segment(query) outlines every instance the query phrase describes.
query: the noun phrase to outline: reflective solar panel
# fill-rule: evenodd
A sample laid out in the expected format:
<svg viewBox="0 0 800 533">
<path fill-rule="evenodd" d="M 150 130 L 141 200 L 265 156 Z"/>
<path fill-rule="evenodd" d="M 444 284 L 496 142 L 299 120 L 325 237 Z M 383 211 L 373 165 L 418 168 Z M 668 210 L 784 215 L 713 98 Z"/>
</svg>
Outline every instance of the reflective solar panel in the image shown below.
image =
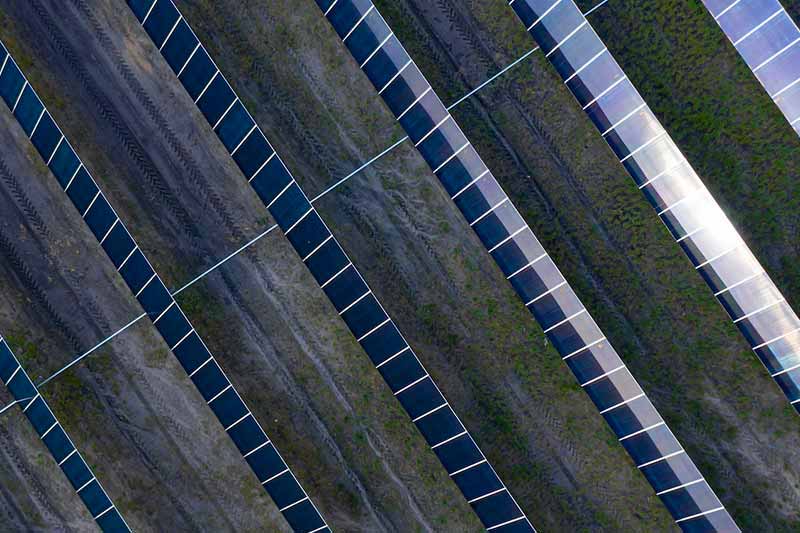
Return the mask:
<svg viewBox="0 0 800 533">
<path fill-rule="evenodd" d="M 759 81 L 794 129 L 800 135 L 800 30 L 795 22 L 785 10 L 778 0 L 703 0 L 705 6 Z"/>
<path fill-rule="evenodd" d="M 740 236 L 691 166 L 597 35 L 571 0 L 549 0 L 545 2 L 514 0 L 511 6 L 543 49 L 585 111 L 687 255 L 796 410 L 800 413 L 800 320 Z M 773 0 L 737 0 L 725 7 L 720 1 L 707 0 L 707 7 L 721 19 L 737 16 L 737 40 L 744 42 L 768 26 L 756 22 L 747 27 L 742 16 L 759 12 L 769 3 L 775 15 L 774 20 L 786 15 Z M 544 36 L 557 31 L 567 35 L 556 41 Z M 572 30 L 560 30 L 566 19 L 572 21 Z"/>
<path fill-rule="evenodd" d="M 284 233 L 411 418 L 451 475 L 463 466 L 459 461 L 460 456 L 479 458 L 454 480 L 487 528 L 499 531 L 511 530 L 532 531 L 531 525 L 419 360 L 297 183 L 196 37 L 189 38 L 187 31 L 177 37 L 174 31 L 161 48 L 163 55 Z M 167 13 L 172 24 L 176 25 L 172 8 L 160 4 L 171 4 L 171 0 L 129 1 L 131 8 L 156 45 L 160 45 L 161 28 L 169 26 L 169 22 L 156 24 L 150 20 L 157 13 Z M 398 90 L 395 96 L 398 102 L 409 95 Z M 186 58 L 182 64 L 171 59 L 174 57 Z M 447 445 L 457 440 L 461 448 Z"/>
<path fill-rule="evenodd" d="M 5 340 L 0 335 L 0 378 L 22 409 L 32 426 L 70 482 L 100 528 L 105 532 L 130 532 L 129 527 L 75 446 L 42 397 Z"/>
<path fill-rule="evenodd" d="M 297 511 L 288 513 L 279 505 L 287 521 L 297 531 L 318 531 L 329 530 L 324 520 L 231 383 L 103 194 L 28 82 L 19 83 L 20 68 L 0 42 L 3 69 L 0 73 L 0 94 L 3 98 L 66 193 L 171 350 L 176 356 L 220 422 L 274 501 L 284 503 L 287 497 L 297 497 L 293 504 L 301 505 L 305 512 L 299 517 Z M 103 501 L 96 487 L 86 485 L 87 505 L 97 506 Z M 281 471 L 281 484 L 268 483 L 260 474 Z M 153 21 L 151 31 L 163 33 L 164 24 Z M 171 17 L 172 10 L 164 7 L 152 12 Z M 275 453 L 250 455 L 269 447 Z M 19 94 L 15 95 L 11 92 L 15 86 Z M 6 70 L 12 73 L 4 78 Z"/>
<path fill-rule="evenodd" d="M 419 151 L 553 344 L 560 353 L 640 469 L 647 475 L 646 469 L 685 452 L 539 242 L 397 38 L 369 0 L 317 0 L 318 5 L 405 130 Z M 705 479 L 695 470 L 675 471 L 673 482 L 668 488 L 657 487 L 657 492 L 680 526 L 689 530 L 712 515 L 731 531 L 737 528 Z M 539 38 L 541 47 L 549 57 L 572 37 L 590 29 L 571 0 L 544 6 L 544 2 L 524 2 L 517 0 L 515 6 Z M 625 158 L 636 150 L 633 132 L 626 131 L 620 138 Z M 620 120 L 623 111 L 609 108 L 607 114 L 598 113 L 597 119 L 607 126 Z M 693 504 L 672 505 L 668 502 L 677 495 L 685 495 Z M 545 26 L 539 24 L 537 11 L 552 16 L 553 24 Z M 619 98 L 631 97 L 620 90 Z M 611 84 L 621 85 L 611 77 Z M 693 513 L 692 505 L 701 510 Z"/>
</svg>

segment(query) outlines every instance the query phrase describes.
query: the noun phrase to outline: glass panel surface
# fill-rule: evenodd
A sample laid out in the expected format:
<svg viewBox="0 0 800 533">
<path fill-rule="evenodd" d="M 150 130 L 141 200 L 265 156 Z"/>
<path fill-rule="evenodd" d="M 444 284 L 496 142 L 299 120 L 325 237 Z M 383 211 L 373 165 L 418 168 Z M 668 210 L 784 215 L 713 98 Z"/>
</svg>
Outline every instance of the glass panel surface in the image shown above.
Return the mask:
<svg viewBox="0 0 800 533">
<path fill-rule="evenodd" d="M 732 42 L 736 43 L 738 41 L 770 16 L 776 12 L 780 7 L 776 0 L 742 0 L 732 7 L 717 19 L 718 24 L 728 36 Z"/>
<path fill-rule="evenodd" d="M 755 69 L 795 40 L 800 36 L 797 28 L 786 13 L 782 12 L 737 45 L 737 49 L 751 69 Z"/>
<path fill-rule="evenodd" d="M 798 79 L 798 70 L 797 65 L 800 65 L 800 42 L 793 45 L 787 50 L 757 71 L 756 75 L 770 95 L 774 95 Z"/>
<path fill-rule="evenodd" d="M 795 331 L 760 348 L 756 349 L 756 353 L 768 369 L 771 374 L 782 371 L 800 364 L 800 331 Z"/>
</svg>

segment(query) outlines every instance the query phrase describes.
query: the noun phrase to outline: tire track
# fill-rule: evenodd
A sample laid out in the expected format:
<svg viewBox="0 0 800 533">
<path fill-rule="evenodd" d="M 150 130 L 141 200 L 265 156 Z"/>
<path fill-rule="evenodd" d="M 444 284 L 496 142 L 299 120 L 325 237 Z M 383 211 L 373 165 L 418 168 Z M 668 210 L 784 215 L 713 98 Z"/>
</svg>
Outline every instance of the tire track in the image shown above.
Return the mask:
<svg viewBox="0 0 800 533">
<path fill-rule="evenodd" d="M 38 0 L 30 0 L 29 5 L 35 12 L 38 19 L 46 32 L 49 42 L 62 57 L 69 68 L 84 90 L 84 94 L 97 110 L 97 114 L 111 129 L 124 148 L 128 156 L 143 177 L 150 191 L 151 199 L 163 205 L 173 216 L 189 239 L 189 244 L 193 250 L 198 250 L 201 236 L 185 209 L 181 206 L 175 196 L 169 188 L 153 162 L 126 124 L 114 109 L 113 105 L 96 87 L 90 75 L 62 33 L 53 21 L 49 13 Z"/>
<path fill-rule="evenodd" d="M 28 297 L 48 317 L 48 322 L 77 354 L 86 347 L 80 340 L 80 335 L 63 318 L 48 296 L 48 290 L 43 287 L 15 244 L 0 225 L 0 253 L 11 268 Z M 170 487 L 170 478 L 152 458 L 154 454 L 139 436 L 130 431 L 129 419 L 120 409 L 116 408 L 115 395 L 102 380 L 98 380 L 92 371 L 85 378 L 91 386 L 94 393 L 102 396 L 107 401 L 99 403 L 115 422 L 117 428 L 133 445 L 139 456 L 165 487 Z M 9 170 L 4 161 L 0 158 L 0 177 L 5 185 L 9 186 L 35 224 L 29 226 L 25 217 L 21 218 L 29 232 L 36 237 L 37 243 L 47 260 L 59 272 L 69 272 L 69 268 L 65 267 L 56 254 L 52 254 L 45 243 L 52 240 L 53 235 L 19 185 L 19 181 Z M 169 412 L 168 403 L 159 392 L 155 390 L 141 368 L 134 367 L 137 381 L 147 394 L 143 395 L 136 386 L 131 387 L 140 398 L 141 402 L 159 424 L 158 412 L 146 401 L 145 396 L 158 405 L 160 412 Z M 108 322 L 92 298 L 89 313 L 93 322 L 93 335 L 98 338 L 111 329 Z M 167 495 L 177 512 L 199 532 L 203 528 L 194 519 L 192 515 L 183 505 L 180 499 L 167 490 Z M 84 301 L 86 294 L 74 276 L 61 276 L 69 288 L 76 302 L 80 302 L 82 311 L 86 311 Z M 185 442 L 191 441 L 191 435 L 172 418 L 167 418 L 166 425 Z M 174 449 L 179 451 L 179 447 L 170 433 L 165 435 Z M 210 487 L 210 480 L 204 477 L 204 472 L 200 471 L 201 477 Z M 186 462 L 185 456 L 179 455 Z M 133 383 L 129 374 L 128 379 Z"/>
<path fill-rule="evenodd" d="M 48 524 L 53 525 L 66 523 L 66 519 L 54 506 L 41 482 L 30 470 L 27 465 L 27 461 L 23 458 L 21 453 L 13 443 L 10 433 L 5 425 L 0 425 L 0 448 L 8 464 L 12 466 L 15 472 L 23 478 L 25 482 L 26 490 L 43 514 Z M 14 504 L 12 497 L 7 496 L 3 499 L 9 502 L 9 506 L 17 513 L 19 523 L 29 525 L 28 521 Z M 28 423 L 27 418 L 23 423 Z M 5 492 L 4 488 L 0 490 Z"/>
<path fill-rule="evenodd" d="M 245 235 L 241 227 L 225 206 L 224 202 L 216 191 L 209 186 L 207 178 L 199 170 L 196 162 L 170 125 L 164 118 L 164 113 L 153 101 L 137 79 L 126 59 L 98 21 L 93 11 L 87 5 L 86 0 L 72 0 L 73 4 L 88 21 L 97 39 L 105 51 L 110 54 L 112 61 L 118 72 L 158 130 L 182 166 L 184 171 L 182 175 L 186 176 L 200 195 L 206 206 L 212 208 L 237 241 L 244 240 Z M 257 260 L 255 255 L 248 249 L 248 256 L 253 261 Z"/>
</svg>

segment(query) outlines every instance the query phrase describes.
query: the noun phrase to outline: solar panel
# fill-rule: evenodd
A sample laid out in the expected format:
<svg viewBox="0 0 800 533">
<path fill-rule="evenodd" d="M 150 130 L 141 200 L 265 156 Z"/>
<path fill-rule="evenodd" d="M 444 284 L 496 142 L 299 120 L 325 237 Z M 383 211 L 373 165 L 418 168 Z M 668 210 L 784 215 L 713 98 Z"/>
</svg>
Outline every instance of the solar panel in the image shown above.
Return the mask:
<svg viewBox="0 0 800 533">
<path fill-rule="evenodd" d="M 738 233 L 688 162 L 572 0 L 517 0 L 510 4 L 540 46 L 620 161 L 642 191 L 672 235 L 680 245 L 793 406 L 800 413 L 800 320 Z"/>
<path fill-rule="evenodd" d="M 0 336 L 0 378 L 15 400 L 20 404 L 23 412 L 69 481 L 95 521 L 102 530 L 109 533 L 130 532 L 129 527 L 76 447 L 45 401 L 12 351 L 5 339 Z"/>
<path fill-rule="evenodd" d="M 319 6 L 358 64 L 376 88 L 457 206 L 592 400 L 679 525 L 686 531 L 738 530 L 730 516 L 569 285 L 421 72 L 370 0 L 316 0 Z"/>
<path fill-rule="evenodd" d="M 704 4 L 771 98 L 779 108 L 795 131 L 800 135 L 800 30 L 778 0 L 703 0 Z"/>
<path fill-rule="evenodd" d="M 0 75 L 0 95 L 3 99 L 104 250 L 165 341 L 279 509 L 293 530 L 306 532 L 328 530 L 326 523 L 272 443 L 149 262 L 26 79 L 18 65 L 8 53 L 4 45 L 0 42 L 0 53 L 3 57 Z"/>
<path fill-rule="evenodd" d="M 530 523 L 385 310 L 309 201 L 304 193 L 171 0 L 129 0 L 129 5 L 258 195 L 393 392 L 486 527 L 498 531 L 534 531 Z"/>
</svg>

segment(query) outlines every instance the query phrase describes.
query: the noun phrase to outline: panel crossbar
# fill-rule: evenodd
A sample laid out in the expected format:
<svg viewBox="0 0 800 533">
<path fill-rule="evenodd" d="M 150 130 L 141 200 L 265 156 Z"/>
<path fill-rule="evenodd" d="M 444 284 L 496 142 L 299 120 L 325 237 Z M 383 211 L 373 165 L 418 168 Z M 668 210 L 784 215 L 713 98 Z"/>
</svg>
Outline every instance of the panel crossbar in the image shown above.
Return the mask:
<svg viewBox="0 0 800 533">
<path fill-rule="evenodd" d="M 800 400 L 800 324 L 800 319 L 756 258 L 685 157 L 590 25 L 572 0 L 563 0 L 530 31 L 532 35 L 624 167 L 656 211 L 659 217 L 687 255 L 760 360 L 791 403 Z M 761 13 L 762 5 L 776 3 L 772 0 L 757 1 L 742 0 L 717 17 L 720 22 L 732 17 L 741 24 L 733 40 L 741 40 L 740 46 L 754 38 L 761 45 L 768 46 L 758 35 L 780 20 L 790 20 L 776 8 L 774 14 Z M 515 0 L 511 5 L 523 24 L 540 15 L 542 2 L 531 0 Z M 554 45 L 578 26 L 579 31 L 555 50 Z M 766 23 L 746 21 L 745 13 Z M 706 5 L 719 4 L 718 0 L 706 0 Z M 794 45 L 800 59 L 800 41 Z M 798 96 L 797 110 L 800 115 L 800 96 Z M 800 404 L 794 403 L 795 409 L 800 413 Z M 799 68 L 789 77 L 800 75 Z"/>
<path fill-rule="evenodd" d="M 689 481 L 677 478 L 690 471 L 691 480 L 703 477 L 686 453 L 667 459 L 669 454 L 683 448 L 629 371 L 483 161 L 473 146 L 464 147 L 468 140 L 454 119 L 447 120 L 449 113 L 438 96 L 370 0 L 315 0 L 339 36 L 351 35 L 344 44 L 375 87 L 463 215 L 534 317 L 596 405 L 624 447 L 658 493 Z M 661 495 L 661 499 L 676 520 L 722 506 L 707 481 Z M 584 30 L 589 27 L 582 14 L 578 13 L 583 20 L 539 47 L 551 60 Z M 562 4 L 572 4 L 571 0 L 557 0 L 541 11 L 549 16 L 559 12 Z M 528 18 L 525 25 L 538 31 L 545 25 L 546 16 Z M 719 513 L 733 523 L 723 508 Z M 361 15 L 369 10 L 370 14 L 361 21 Z M 370 54 L 370 61 L 361 63 Z"/>
<path fill-rule="evenodd" d="M 308 531 L 326 526 L 325 521 L 258 422 L 150 263 L 58 126 L 4 45 L 0 42 L 0 53 L 5 59 L 0 78 L 0 96 L 13 112 L 16 119 L 93 234 L 172 352 L 177 358 L 217 418 L 260 481 L 267 479 L 276 472 L 286 471 L 284 476 L 263 486 L 280 510 L 303 496 L 305 503 L 288 509 L 282 514 L 296 531 Z M 148 20 L 153 24 L 161 24 L 160 10 L 153 9 Z M 259 446 L 264 446 L 256 453 L 249 453 Z M 240 419 L 241 423 L 231 426 L 233 422 Z"/>
<path fill-rule="evenodd" d="M 143 26 L 181 82 L 270 213 L 401 404 L 449 473 L 455 472 L 470 464 L 481 462 L 479 466 L 451 476 L 487 528 L 518 518 L 515 531 L 531 531 L 532 527 L 522 511 L 403 336 L 329 229 L 210 56 L 171 0 L 129 0 L 128 4 L 140 22 L 151 7 L 155 6 Z M 163 28 L 171 26 L 179 17 L 181 21 L 166 42 Z M 347 40 L 359 41 L 361 34 L 356 30 Z M 361 12 L 365 23 L 372 19 L 372 13 Z"/>
<path fill-rule="evenodd" d="M 28 375 L 4 338 L 0 335 L 0 379 L 9 391 L 53 457 L 100 528 L 106 533 L 118 533 L 131 531 L 124 519 L 58 420 Z"/>
</svg>

